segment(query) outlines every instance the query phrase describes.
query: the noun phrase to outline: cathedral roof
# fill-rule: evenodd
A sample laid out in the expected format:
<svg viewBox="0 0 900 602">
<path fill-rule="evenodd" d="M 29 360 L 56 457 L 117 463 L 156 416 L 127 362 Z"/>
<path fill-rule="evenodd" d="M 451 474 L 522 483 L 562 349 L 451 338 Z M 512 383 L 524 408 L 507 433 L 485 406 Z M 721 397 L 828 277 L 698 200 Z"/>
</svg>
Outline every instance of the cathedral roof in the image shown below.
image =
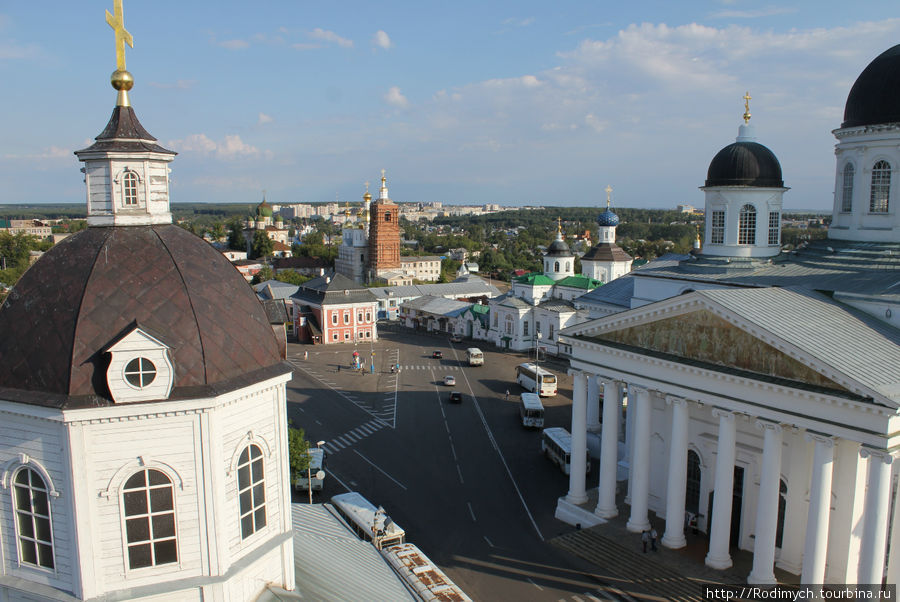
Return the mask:
<svg viewBox="0 0 900 602">
<path fill-rule="evenodd" d="M 546 255 L 549 256 L 574 256 L 573 255 L 568 245 L 561 238 L 557 238 L 548 246 Z"/>
<path fill-rule="evenodd" d="M 900 45 L 896 45 L 875 58 L 862 72 L 850 90 L 845 107 L 842 128 L 900 122 L 900 104 L 897 100 L 900 95 Z"/>
<path fill-rule="evenodd" d="M 157 140 L 144 129 L 131 106 L 116 106 L 104 130 L 95 138 L 96 142 L 87 148 L 77 151 L 76 154 L 98 151 L 103 152 L 156 152 L 176 155 L 174 151 L 168 150 L 157 144 Z"/>
<path fill-rule="evenodd" d="M 596 245 L 589 250 L 585 255 L 581 257 L 582 262 L 587 261 L 629 261 L 633 258 L 614 243 L 604 242 Z"/>
<path fill-rule="evenodd" d="M 598 280 L 582 275 L 572 275 L 574 276 L 569 276 L 560 280 L 555 283 L 558 286 L 560 286 L 590 290 L 603 284 L 602 281 Z"/>
<path fill-rule="evenodd" d="M 533 272 L 535 273 L 530 273 L 517 277 L 514 279 L 517 283 L 526 284 L 534 286 L 550 286 L 556 283 L 554 280 L 540 272 Z"/>
<path fill-rule="evenodd" d="M 243 277 L 224 256 L 200 238 L 173 224 L 149 226 L 93 227 L 62 240 L 23 275 L 0 310 L 0 397 L 15 401 L 64 408 L 112 406 L 106 374 L 110 359 L 106 348 L 136 326 L 149 332 L 168 347 L 175 374 L 171 399 L 214 395 L 289 371 L 281 361 L 280 353 L 264 310 Z"/>
<path fill-rule="evenodd" d="M 705 187 L 720 186 L 784 187 L 780 163 L 772 151 L 763 145 L 752 141 L 740 140 L 721 149 L 715 156 L 709 166 Z"/>
</svg>

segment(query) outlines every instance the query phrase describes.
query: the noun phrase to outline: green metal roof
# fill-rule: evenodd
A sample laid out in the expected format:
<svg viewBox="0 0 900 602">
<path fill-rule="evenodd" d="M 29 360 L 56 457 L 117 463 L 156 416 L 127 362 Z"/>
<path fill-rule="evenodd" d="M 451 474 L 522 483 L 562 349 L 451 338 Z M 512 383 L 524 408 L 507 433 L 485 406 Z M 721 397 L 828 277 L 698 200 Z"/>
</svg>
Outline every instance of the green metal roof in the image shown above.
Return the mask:
<svg viewBox="0 0 900 602">
<path fill-rule="evenodd" d="M 587 290 L 591 290 L 603 284 L 602 281 L 598 280 L 582 275 L 573 275 L 556 282 L 557 285 Z"/>
<path fill-rule="evenodd" d="M 551 286 L 556 283 L 554 280 L 538 272 L 534 272 L 515 278 L 515 281 L 519 283 L 534 285 L 547 285 Z"/>
</svg>

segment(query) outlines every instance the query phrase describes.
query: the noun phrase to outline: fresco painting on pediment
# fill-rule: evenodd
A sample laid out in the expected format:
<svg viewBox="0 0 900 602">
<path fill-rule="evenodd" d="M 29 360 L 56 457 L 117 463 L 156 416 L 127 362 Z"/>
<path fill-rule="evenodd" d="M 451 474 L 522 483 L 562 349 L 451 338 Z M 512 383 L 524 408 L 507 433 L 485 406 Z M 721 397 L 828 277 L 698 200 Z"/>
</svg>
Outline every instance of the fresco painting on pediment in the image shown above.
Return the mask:
<svg viewBox="0 0 900 602">
<path fill-rule="evenodd" d="M 686 358 L 835 389 L 846 390 L 845 388 L 761 340 L 707 310 L 699 310 L 694 312 L 641 325 L 599 334 L 594 338 L 620 343 Z"/>
</svg>

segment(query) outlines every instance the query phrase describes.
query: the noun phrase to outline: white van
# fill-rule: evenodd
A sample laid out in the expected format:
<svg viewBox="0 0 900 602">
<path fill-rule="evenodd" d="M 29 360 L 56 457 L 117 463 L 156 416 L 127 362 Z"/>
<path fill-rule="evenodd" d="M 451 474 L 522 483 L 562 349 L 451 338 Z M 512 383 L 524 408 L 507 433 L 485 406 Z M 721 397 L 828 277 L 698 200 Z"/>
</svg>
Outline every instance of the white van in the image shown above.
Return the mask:
<svg viewBox="0 0 900 602">
<path fill-rule="evenodd" d="M 521 402 L 519 405 L 519 410 L 522 426 L 530 428 L 538 428 L 543 427 L 544 421 L 544 409 L 538 394 L 526 392 L 521 394 Z"/>
</svg>

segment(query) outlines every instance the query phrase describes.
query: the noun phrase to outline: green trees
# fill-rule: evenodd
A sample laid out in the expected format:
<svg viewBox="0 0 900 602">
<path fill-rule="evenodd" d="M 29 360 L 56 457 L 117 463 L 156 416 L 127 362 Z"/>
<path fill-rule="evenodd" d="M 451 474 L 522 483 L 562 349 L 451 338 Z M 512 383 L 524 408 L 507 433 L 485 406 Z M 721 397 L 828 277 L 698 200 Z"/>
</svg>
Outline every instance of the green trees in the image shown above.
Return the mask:
<svg viewBox="0 0 900 602">
<path fill-rule="evenodd" d="M 301 428 L 296 428 L 290 425 L 288 429 L 290 479 L 292 484 L 296 481 L 300 474 L 308 469 L 310 460 L 308 449 L 309 445 L 305 438 L 305 431 Z"/>
<path fill-rule="evenodd" d="M 234 218 L 228 222 L 229 233 L 228 234 L 228 248 L 232 250 L 241 251 L 246 251 L 246 241 L 243 235 L 243 226 L 239 218 Z"/>
<path fill-rule="evenodd" d="M 254 233 L 251 246 L 250 258 L 262 258 L 272 255 L 274 248 L 274 243 L 272 239 L 270 239 L 264 230 L 256 230 Z"/>
<path fill-rule="evenodd" d="M 30 265 L 30 251 L 45 251 L 53 245 L 51 241 L 40 241 L 37 237 L 23 233 L 13 235 L 6 232 L 0 232 L 0 283 L 12 286 Z"/>
</svg>

